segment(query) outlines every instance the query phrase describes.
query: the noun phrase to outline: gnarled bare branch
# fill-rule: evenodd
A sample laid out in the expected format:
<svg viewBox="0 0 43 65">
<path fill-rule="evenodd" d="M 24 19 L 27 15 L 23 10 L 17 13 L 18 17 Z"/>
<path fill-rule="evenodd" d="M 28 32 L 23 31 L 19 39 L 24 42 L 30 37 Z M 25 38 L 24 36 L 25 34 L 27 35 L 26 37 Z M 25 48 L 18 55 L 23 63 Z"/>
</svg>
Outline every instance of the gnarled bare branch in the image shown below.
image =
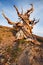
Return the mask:
<svg viewBox="0 0 43 65">
<path fill-rule="evenodd" d="M 7 20 L 9 24 L 14 25 L 16 23 L 13 22 L 2 12 L 3 17 Z"/>
<path fill-rule="evenodd" d="M 28 14 L 29 15 L 33 12 L 34 8 L 33 9 L 33 4 L 30 4 L 31 6 L 32 7 L 28 10 L 27 11 L 25 14 L 27 15 Z"/>
</svg>

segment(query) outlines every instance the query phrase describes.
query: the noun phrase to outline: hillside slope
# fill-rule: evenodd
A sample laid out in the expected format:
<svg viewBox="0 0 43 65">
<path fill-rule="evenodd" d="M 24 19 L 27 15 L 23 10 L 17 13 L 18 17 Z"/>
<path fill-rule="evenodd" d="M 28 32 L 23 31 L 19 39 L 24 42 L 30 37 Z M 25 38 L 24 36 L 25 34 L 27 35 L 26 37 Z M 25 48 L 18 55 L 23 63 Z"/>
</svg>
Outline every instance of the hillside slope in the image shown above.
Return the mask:
<svg viewBox="0 0 43 65">
<path fill-rule="evenodd" d="M 41 44 L 42 45 L 36 45 L 31 42 L 26 42 L 22 39 L 23 40 L 19 40 L 15 42 L 14 43 L 15 37 L 15 33 L 16 33 L 13 28 L 6 27 L 4 26 L 0 26 L 0 65 L 4 65 L 2 64 L 7 65 L 43 65 L 43 37 L 41 37 L 34 35 Z"/>
<path fill-rule="evenodd" d="M 15 34 L 14 36 L 15 33 L 13 29 L 13 28 L 2 26 L 0 26 L 0 43 L 7 44 L 12 44 L 15 38 Z"/>
</svg>

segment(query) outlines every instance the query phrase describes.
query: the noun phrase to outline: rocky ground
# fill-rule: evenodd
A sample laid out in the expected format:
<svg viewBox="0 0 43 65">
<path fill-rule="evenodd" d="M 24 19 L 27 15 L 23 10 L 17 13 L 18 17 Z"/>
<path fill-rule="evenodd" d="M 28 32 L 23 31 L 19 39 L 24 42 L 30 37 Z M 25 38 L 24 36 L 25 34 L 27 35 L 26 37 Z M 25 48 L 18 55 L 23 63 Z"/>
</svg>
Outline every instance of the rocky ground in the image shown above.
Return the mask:
<svg viewBox="0 0 43 65">
<path fill-rule="evenodd" d="M 42 44 L 41 45 L 37 45 L 32 43 L 33 42 L 25 42 L 25 39 L 14 41 L 15 37 L 15 35 L 14 37 L 15 33 L 13 29 L 12 28 L 8 28 L 0 26 L 0 65 L 43 65 L 43 37 L 42 39 L 37 37 L 36 35 L 38 41 Z"/>
</svg>

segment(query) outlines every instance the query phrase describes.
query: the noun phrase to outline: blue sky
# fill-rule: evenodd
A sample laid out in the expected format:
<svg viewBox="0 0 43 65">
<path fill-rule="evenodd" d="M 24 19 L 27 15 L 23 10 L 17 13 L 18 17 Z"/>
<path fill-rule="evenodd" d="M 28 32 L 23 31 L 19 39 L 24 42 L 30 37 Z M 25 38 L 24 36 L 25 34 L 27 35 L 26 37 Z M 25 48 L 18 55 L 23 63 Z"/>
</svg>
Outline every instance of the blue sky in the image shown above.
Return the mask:
<svg viewBox="0 0 43 65">
<path fill-rule="evenodd" d="M 10 25 L 9 25 L 2 15 L 2 11 L 3 9 L 6 15 L 7 16 L 14 22 L 18 20 L 18 17 L 16 11 L 13 6 L 14 5 L 16 5 L 21 13 L 21 9 L 22 7 L 24 12 L 31 7 L 30 6 L 29 4 L 33 3 L 34 7 L 34 11 L 31 15 L 31 19 L 36 18 L 36 19 L 40 19 L 39 23 L 35 25 L 37 26 L 34 26 L 33 33 L 39 35 L 39 36 L 43 36 L 43 0 L 0 0 L 0 25 L 7 26 L 12 26 Z"/>
</svg>

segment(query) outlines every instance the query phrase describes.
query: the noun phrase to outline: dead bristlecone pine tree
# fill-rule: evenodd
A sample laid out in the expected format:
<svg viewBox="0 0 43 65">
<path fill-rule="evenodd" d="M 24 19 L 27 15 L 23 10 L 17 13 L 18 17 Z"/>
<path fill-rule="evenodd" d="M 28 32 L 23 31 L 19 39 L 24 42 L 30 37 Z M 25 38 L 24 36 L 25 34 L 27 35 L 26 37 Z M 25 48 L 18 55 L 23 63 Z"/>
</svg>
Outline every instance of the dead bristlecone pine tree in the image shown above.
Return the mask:
<svg viewBox="0 0 43 65">
<path fill-rule="evenodd" d="M 14 7 L 19 18 L 19 23 L 18 21 L 16 22 L 12 22 L 4 13 L 3 11 L 2 13 L 3 17 L 7 20 L 8 24 L 13 25 L 13 28 L 9 28 L 5 27 L 7 28 L 3 27 L 0 27 L 0 31 L 2 32 L 5 31 L 4 34 L 6 36 L 3 36 L 3 40 L 0 36 L 1 41 L 0 42 L 0 65 L 43 65 L 43 37 L 41 37 L 37 36 L 32 33 L 32 29 L 34 28 L 34 24 L 35 25 L 40 21 L 35 19 L 35 17 L 32 21 L 30 17 L 31 14 L 34 10 L 33 4 L 30 4 L 31 6 L 30 10 L 29 8 L 24 14 L 23 9 L 21 14 L 18 9 L 14 4 Z M 7 36 L 8 33 L 9 36 Z M 2 36 L 2 33 L 1 34 Z"/>
</svg>

